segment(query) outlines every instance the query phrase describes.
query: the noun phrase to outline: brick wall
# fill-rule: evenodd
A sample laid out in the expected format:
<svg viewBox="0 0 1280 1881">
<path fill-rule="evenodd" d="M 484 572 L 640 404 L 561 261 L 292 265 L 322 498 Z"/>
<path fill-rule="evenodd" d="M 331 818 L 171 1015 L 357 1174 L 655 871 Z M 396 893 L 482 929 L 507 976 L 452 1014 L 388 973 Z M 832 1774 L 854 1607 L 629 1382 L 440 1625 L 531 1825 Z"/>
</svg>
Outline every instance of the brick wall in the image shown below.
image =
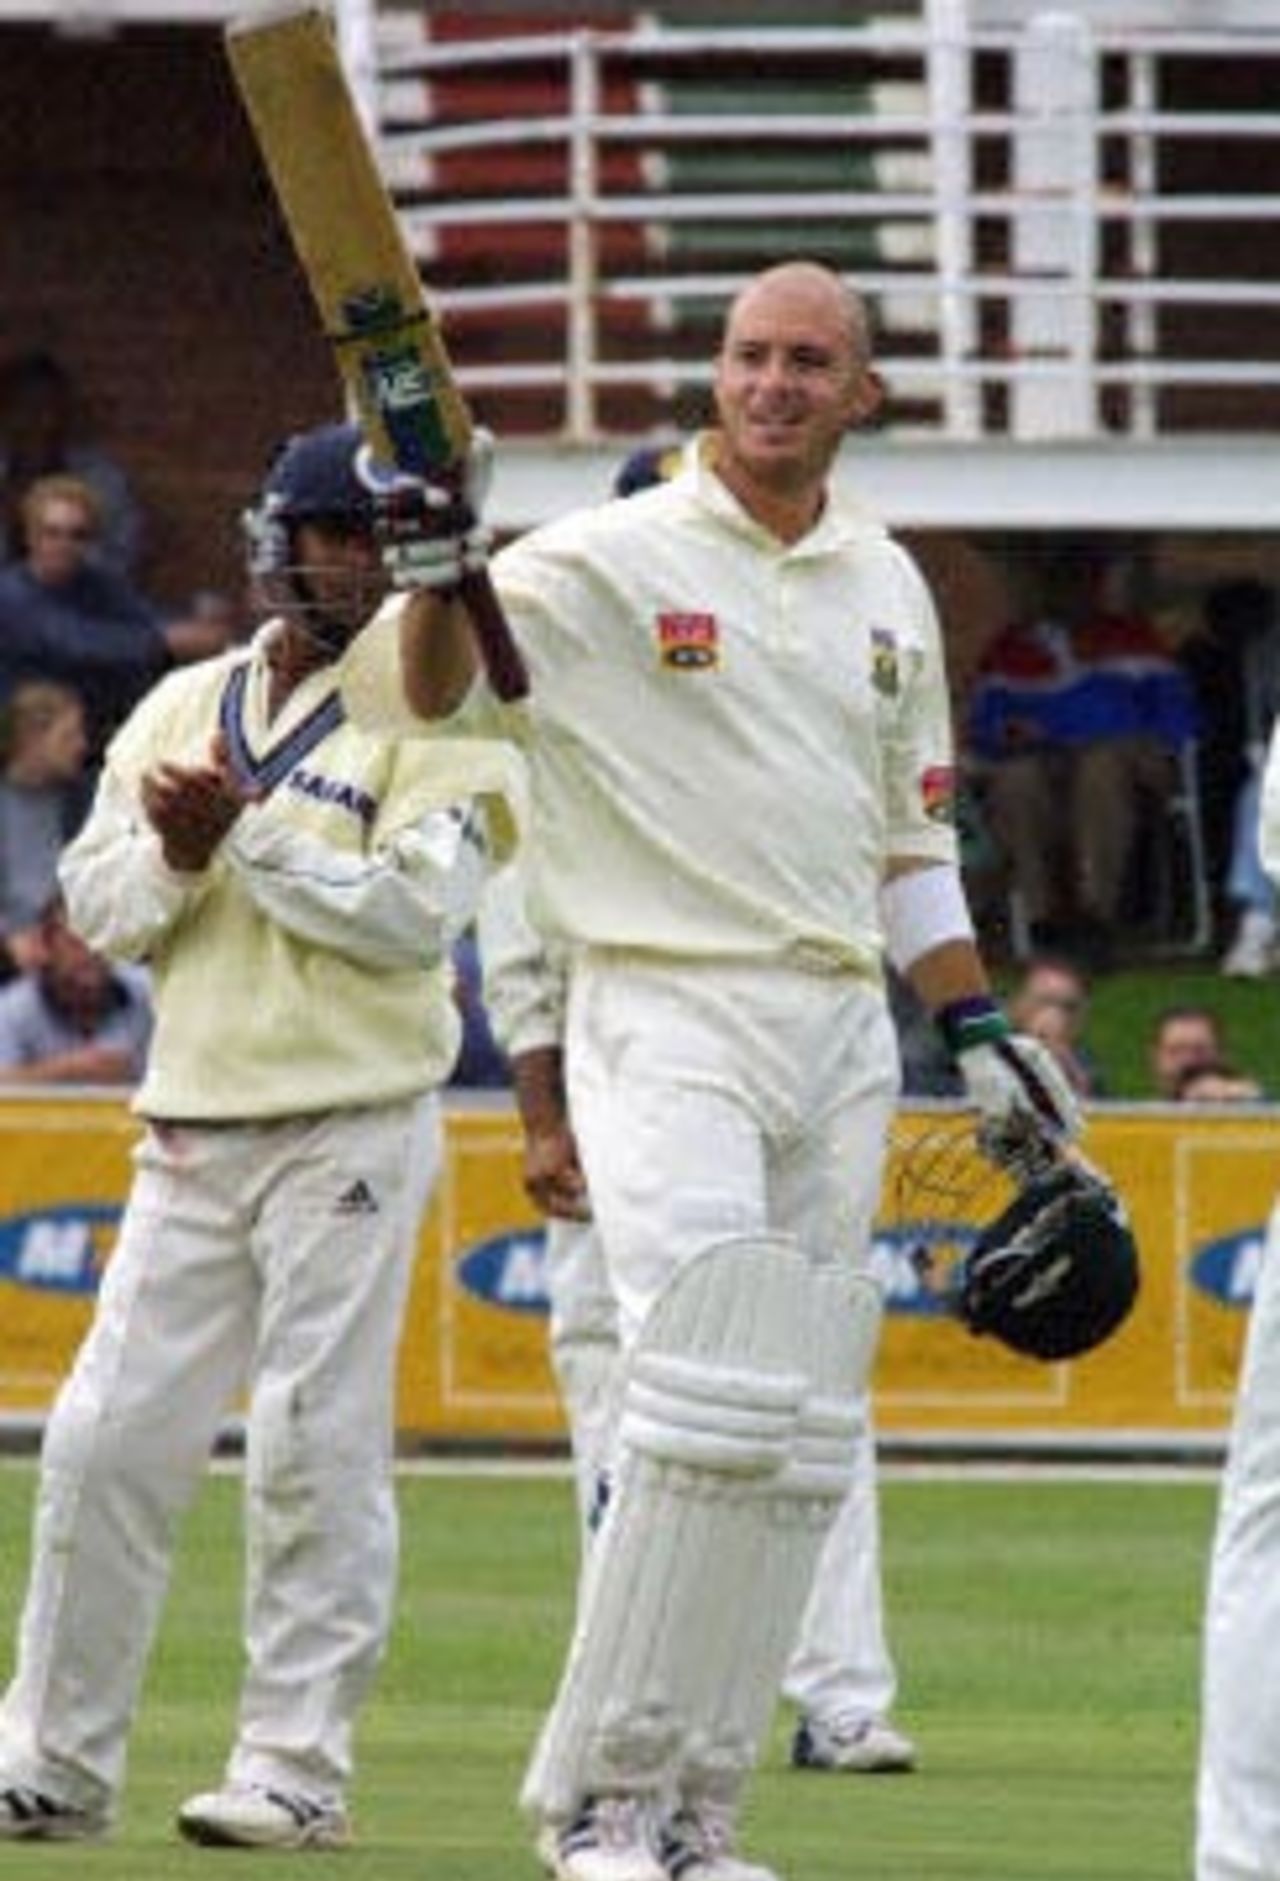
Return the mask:
<svg viewBox="0 0 1280 1881">
<path fill-rule="evenodd" d="M 104 40 L 66 39 L 43 27 L 0 27 L 0 353 L 36 345 L 54 350 L 79 381 L 99 440 L 130 474 L 149 515 L 145 585 L 164 601 L 178 601 L 199 585 L 240 589 L 241 559 L 235 519 L 275 442 L 288 431 L 338 414 L 335 375 L 227 75 L 219 31 L 203 27 L 127 28 Z"/>
</svg>

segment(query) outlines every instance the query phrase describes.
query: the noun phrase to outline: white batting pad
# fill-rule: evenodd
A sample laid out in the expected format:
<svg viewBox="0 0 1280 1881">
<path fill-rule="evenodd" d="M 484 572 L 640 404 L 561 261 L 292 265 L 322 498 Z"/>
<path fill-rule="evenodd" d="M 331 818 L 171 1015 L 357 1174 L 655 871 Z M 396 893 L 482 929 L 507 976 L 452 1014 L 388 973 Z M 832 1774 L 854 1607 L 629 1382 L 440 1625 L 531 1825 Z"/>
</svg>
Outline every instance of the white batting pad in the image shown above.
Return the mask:
<svg viewBox="0 0 1280 1881">
<path fill-rule="evenodd" d="M 706 1251 L 675 1275 L 652 1310 L 632 1359 L 622 1399 L 618 1487 L 588 1561 L 575 1636 L 561 1687 L 527 1775 L 522 1801 L 534 1814 L 568 1816 L 592 1793 L 725 1790 L 751 1768 L 796 1628 L 825 1528 L 849 1481 L 859 1393 L 874 1349 L 879 1301 L 870 1283 L 810 1266 L 787 1236 L 737 1237 Z"/>
<path fill-rule="evenodd" d="M 764 1532 L 745 1568 L 750 1597 L 722 1615 L 718 1675 L 706 1679 L 683 1755 L 678 1787 L 686 1803 L 709 1799 L 732 1806 L 765 1737 L 829 1527 L 852 1482 L 856 1442 L 864 1435 L 866 1387 L 877 1344 L 881 1311 L 880 1293 L 872 1281 L 834 1264 L 807 1268 L 802 1296 L 807 1386 L 786 1465 L 760 1492 L 765 1508 Z"/>
</svg>

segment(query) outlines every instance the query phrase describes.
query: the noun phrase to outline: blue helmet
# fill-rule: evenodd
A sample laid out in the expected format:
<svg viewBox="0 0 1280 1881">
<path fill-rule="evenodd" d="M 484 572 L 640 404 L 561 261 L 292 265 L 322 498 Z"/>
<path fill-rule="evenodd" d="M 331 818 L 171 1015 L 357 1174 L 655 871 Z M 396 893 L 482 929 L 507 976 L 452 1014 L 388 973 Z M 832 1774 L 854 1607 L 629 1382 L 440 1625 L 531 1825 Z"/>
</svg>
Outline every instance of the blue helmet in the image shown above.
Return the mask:
<svg viewBox="0 0 1280 1881">
<path fill-rule="evenodd" d="M 353 423 L 330 423 L 290 436 L 278 450 L 267 471 L 259 499 L 242 517 L 250 570 L 268 606 L 288 615 L 330 650 L 339 650 L 371 614 L 385 586 L 379 565 L 368 572 L 352 567 L 347 580 L 347 597 L 336 613 L 332 602 L 321 608 L 306 565 L 300 558 L 296 534 L 299 525 L 311 523 L 350 535 L 374 535 L 376 499 L 360 473 L 361 433 Z"/>
<path fill-rule="evenodd" d="M 371 490 L 361 478 L 356 464 L 362 438 L 356 425 L 335 422 L 293 435 L 284 443 L 269 468 L 262 491 L 263 501 L 279 519 L 291 523 L 323 517 L 372 527 L 373 505 Z"/>
<path fill-rule="evenodd" d="M 613 481 L 613 494 L 618 497 L 627 497 L 669 480 L 679 471 L 683 458 L 683 445 L 675 444 L 641 447 L 630 454 L 619 467 Z"/>
</svg>

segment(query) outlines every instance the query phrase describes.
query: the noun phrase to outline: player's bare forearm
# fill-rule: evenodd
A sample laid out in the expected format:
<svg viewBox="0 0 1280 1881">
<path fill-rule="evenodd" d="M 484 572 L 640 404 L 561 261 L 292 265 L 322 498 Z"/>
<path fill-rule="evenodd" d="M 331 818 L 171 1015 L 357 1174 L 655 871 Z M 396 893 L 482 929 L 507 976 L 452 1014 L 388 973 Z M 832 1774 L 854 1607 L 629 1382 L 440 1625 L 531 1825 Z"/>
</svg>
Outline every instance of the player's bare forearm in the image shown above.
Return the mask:
<svg viewBox="0 0 1280 1881">
<path fill-rule="evenodd" d="M 38 1061 L 0 1068 L 0 1084 L 66 1084 L 126 1086 L 136 1081 L 136 1067 L 132 1053 L 126 1048 L 101 1045 L 88 1045 L 55 1054 Z"/>
<path fill-rule="evenodd" d="M 907 976 L 912 989 L 928 1010 L 935 1013 L 958 1001 L 990 995 L 990 981 L 976 947 L 971 941 L 951 939 L 912 962 Z"/>
<path fill-rule="evenodd" d="M 590 1213 L 585 1181 L 568 1112 L 563 1073 L 563 1054 L 559 1047 L 541 1047 L 515 1056 L 512 1067 L 517 1102 L 525 1135 L 524 1172 L 525 1187 L 534 1203 L 548 1215 L 569 1219 L 588 1219 Z"/>
<path fill-rule="evenodd" d="M 404 694 L 411 709 L 420 717 L 430 720 L 449 716 L 460 707 L 477 674 L 480 665 L 465 610 L 460 601 L 421 588 L 408 598 L 401 621 L 401 659 Z"/>
</svg>

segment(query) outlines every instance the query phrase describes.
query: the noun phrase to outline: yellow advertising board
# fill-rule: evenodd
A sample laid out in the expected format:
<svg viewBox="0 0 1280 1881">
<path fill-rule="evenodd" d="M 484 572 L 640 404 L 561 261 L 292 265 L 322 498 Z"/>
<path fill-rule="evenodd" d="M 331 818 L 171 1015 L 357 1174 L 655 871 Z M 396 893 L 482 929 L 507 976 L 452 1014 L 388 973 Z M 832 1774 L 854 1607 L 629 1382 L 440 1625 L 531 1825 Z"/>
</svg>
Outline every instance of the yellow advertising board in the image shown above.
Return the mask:
<svg viewBox="0 0 1280 1881">
<path fill-rule="evenodd" d="M 1143 1258 L 1143 1288 L 1134 1315 L 1112 1342 L 1084 1360 L 1048 1366 L 1020 1359 L 957 1328 L 920 1266 L 916 1247 L 889 1210 L 877 1229 L 874 1260 L 886 1294 L 886 1327 L 876 1379 L 879 1423 L 885 1434 L 1043 1436 L 1112 1432 L 1152 1438 L 1221 1434 L 1228 1420 L 1242 1338 L 1274 1192 L 1280 1187 L 1280 1112 L 1189 1112 L 1113 1106 L 1092 1113 L 1085 1150 L 1114 1177 L 1128 1202 Z M 518 1126 L 506 1100 L 461 1101 L 449 1108 L 446 1170 L 422 1229 L 401 1357 L 397 1413 L 405 1435 L 439 1439 L 557 1437 L 563 1428 L 547 1359 L 543 1236 L 520 1187 Z M 43 1414 L 84 1330 L 127 1188 L 134 1124 L 119 1098 L 0 1100 L 0 1419 Z M 938 1127 L 938 1113 L 907 1113 L 894 1155 L 911 1157 L 915 1140 Z M 975 1221 L 955 1220 L 948 1238 L 961 1248 L 988 1216 L 975 1208 Z M 892 1165 L 885 1194 L 899 1191 Z"/>
</svg>

